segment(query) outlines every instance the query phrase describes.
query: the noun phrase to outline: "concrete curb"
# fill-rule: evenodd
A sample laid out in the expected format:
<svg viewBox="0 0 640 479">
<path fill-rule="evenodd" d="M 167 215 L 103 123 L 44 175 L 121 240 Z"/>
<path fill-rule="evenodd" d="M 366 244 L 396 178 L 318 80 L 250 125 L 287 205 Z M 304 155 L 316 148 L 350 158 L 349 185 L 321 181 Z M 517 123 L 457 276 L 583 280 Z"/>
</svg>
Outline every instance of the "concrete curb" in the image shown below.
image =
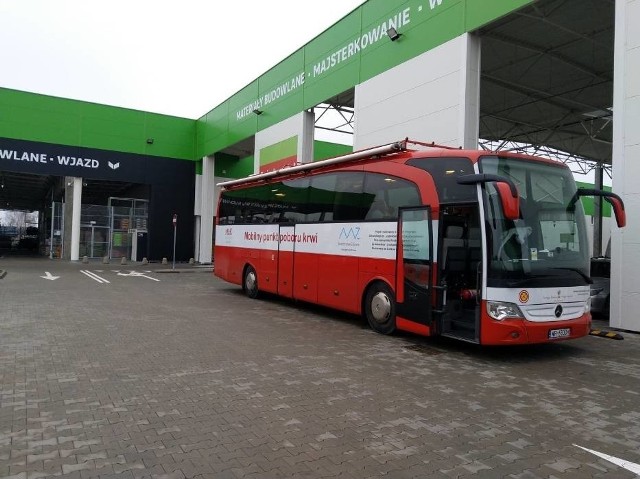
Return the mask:
<svg viewBox="0 0 640 479">
<path fill-rule="evenodd" d="M 213 267 L 209 267 L 207 268 L 192 268 L 184 269 L 186 268 L 166 269 L 162 269 L 154 271 L 156 273 L 209 273 L 213 272 Z"/>
</svg>

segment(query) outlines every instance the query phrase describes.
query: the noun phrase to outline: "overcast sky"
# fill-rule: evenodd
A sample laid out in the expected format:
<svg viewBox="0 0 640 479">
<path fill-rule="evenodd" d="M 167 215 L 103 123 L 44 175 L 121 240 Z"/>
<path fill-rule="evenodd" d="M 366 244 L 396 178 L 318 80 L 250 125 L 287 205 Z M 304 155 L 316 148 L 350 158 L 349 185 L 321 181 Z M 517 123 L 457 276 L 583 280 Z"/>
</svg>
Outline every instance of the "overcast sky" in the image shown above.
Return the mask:
<svg viewBox="0 0 640 479">
<path fill-rule="evenodd" d="M 361 4 L 365 0 L 171 0 L 0 0 L 0 87 L 27 91 L 190 118 L 198 118 L 228 98 Z"/>
</svg>

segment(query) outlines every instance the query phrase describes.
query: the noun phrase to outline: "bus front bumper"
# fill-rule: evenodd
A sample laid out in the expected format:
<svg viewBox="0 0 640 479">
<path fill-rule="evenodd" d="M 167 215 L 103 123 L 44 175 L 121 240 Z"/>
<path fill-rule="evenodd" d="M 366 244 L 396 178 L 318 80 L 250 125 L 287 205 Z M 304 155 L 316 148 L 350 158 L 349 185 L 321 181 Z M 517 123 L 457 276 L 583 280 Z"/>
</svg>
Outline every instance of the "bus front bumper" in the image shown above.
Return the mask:
<svg viewBox="0 0 640 479">
<path fill-rule="evenodd" d="M 589 334 L 591 329 L 591 315 L 587 313 L 577 319 L 569 320 L 545 322 L 534 322 L 523 319 L 506 319 L 502 321 L 497 321 L 487 318 L 484 323 L 485 327 L 481 330 L 481 344 L 494 345 L 537 344 L 580 338 Z"/>
</svg>

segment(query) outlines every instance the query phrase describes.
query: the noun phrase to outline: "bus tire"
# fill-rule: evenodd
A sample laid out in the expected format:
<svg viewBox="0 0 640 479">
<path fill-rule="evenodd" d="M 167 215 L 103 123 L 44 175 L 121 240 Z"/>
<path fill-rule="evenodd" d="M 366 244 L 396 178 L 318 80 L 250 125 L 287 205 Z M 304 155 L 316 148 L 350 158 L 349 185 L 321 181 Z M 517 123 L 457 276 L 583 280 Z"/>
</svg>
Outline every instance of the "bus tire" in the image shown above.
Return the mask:
<svg viewBox="0 0 640 479">
<path fill-rule="evenodd" d="M 369 287 L 365 296 L 364 305 L 364 313 L 370 327 L 376 332 L 387 335 L 394 333 L 396 329 L 396 316 L 395 297 L 393 292 L 387 284 L 381 281 L 377 281 Z"/>
<path fill-rule="evenodd" d="M 257 274 L 255 270 L 252 266 L 248 265 L 245 269 L 243 280 L 243 290 L 249 298 L 254 299 L 258 297 L 259 290 L 258 289 L 258 283 Z"/>
</svg>

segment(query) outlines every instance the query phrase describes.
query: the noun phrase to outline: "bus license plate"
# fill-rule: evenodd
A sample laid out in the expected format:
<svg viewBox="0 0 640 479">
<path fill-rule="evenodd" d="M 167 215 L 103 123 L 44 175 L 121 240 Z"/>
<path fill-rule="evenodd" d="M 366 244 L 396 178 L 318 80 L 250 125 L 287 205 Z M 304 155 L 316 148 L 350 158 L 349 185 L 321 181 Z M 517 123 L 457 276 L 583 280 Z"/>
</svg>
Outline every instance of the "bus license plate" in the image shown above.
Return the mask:
<svg viewBox="0 0 640 479">
<path fill-rule="evenodd" d="M 557 339 L 562 338 L 569 337 L 571 332 L 570 328 L 563 328 L 559 329 L 555 329 L 549 330 L 548 337 L 550 339 Z"/>
</svg>

